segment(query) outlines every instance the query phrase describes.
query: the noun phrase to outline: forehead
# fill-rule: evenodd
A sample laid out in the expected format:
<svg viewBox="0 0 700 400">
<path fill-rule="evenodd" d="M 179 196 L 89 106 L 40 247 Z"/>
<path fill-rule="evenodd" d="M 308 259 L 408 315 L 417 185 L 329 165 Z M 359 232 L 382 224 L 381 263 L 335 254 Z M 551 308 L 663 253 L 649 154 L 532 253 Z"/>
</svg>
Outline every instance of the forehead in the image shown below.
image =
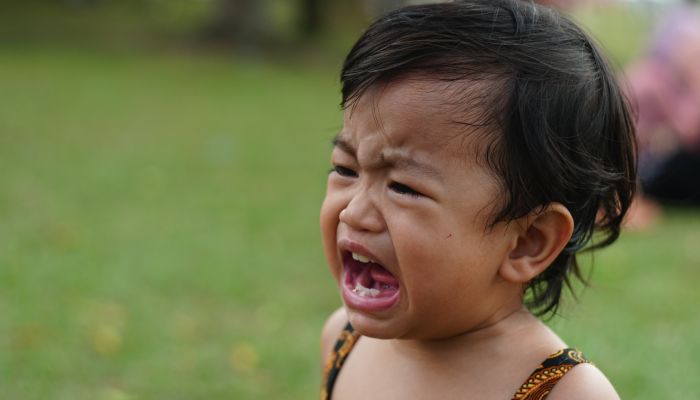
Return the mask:
<svg viewBox="0 0 700 400">
<path fill-rule="evenodd" d="M 432 151 L 444 150 L 463 156 L 468 149 L 477 150 L 477 143 L 490 131 L 483 122 L 485 111 L 478 94 L 484 89 L 483 83 L 471 82 L 446 82 L 435 80 L 416 78 L 405 78 L 400 80 L 375 86 L 371 88 L 347 108 L 344 113 L 344 127 L 339 137 L 352 143 L 361 139 L 366 142 L 374 142 L 390 148 L 414 147 Z"/>
</svg>

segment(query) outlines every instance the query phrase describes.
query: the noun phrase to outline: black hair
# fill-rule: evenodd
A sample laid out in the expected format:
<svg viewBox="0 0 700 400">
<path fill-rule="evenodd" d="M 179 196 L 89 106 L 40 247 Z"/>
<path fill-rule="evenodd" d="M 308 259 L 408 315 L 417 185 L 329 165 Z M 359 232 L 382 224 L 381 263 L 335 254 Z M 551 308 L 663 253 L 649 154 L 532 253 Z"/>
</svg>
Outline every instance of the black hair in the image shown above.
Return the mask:
<svg viewBox="0 0 700 400">
<path fill-rule="evenodd" d="M 485 163 L 500 179 L 504 201 L 493 215 L 492 223 L 513 221 L 556 201 L 565 205 L 573 216 L 574 230 L 570 241 L 549 267 L 527 285 L 527 306 L 539 316 L 556 312 L 565 285 L 571 290 L 571 273 L 584 282 L 576 257 L 577 252 L 605 247 L 618 239 L 623 218 L 630 206 L 636 185 L 636 153 L 633 124 L 627 102 L 610 66 L 592 40 L 570 20 L 551 9 L 523 0 L 469 0 L 407 7 L 392 12 L 374 22 L 358 40 L 347 56 L 341 74 L 343 108 L 349 107 L 371 87 L 413 75 L 464 85 L 463 95 L 445 100 L 451 104 L 477 97 L 480 105 L 478 119 L 470 112 L 468 125 L 494 126 L 483 149 Z M 476 81 L 489 85 L 469 85 Z"/>
</svg>

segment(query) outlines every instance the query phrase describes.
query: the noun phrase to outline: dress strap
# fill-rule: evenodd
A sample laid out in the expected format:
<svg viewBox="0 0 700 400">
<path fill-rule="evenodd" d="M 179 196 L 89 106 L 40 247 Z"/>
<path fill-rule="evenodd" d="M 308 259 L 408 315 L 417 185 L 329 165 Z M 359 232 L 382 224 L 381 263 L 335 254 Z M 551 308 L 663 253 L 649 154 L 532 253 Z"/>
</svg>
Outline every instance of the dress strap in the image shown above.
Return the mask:
<svg viewBox="0 0 700 400">
<path fill-rule="evenodd" d="M 557 382 L 568 372 L 575 366 L 582 363 L 591 363 L 582 354 L 579 350 L 571 348 L 567 348 L 558 351 L 547 358 L 529 377 L 522 385 L 512 398 L 512 400 L 542 400 L 547 397 Z"/>
<path fill-rule="evenodd" d="M 333 352 L 329 355 L 324 368 L 324 376 L 322 381 L 321 396 L 321 400 L 327 400 L 331 398 L 332 391 L 337 377 L 343 364 L 360 336 L 360 334 L 354 331 L 352 325 L 348 322 L 341 333 L 334 347 Z"/>
</svg>

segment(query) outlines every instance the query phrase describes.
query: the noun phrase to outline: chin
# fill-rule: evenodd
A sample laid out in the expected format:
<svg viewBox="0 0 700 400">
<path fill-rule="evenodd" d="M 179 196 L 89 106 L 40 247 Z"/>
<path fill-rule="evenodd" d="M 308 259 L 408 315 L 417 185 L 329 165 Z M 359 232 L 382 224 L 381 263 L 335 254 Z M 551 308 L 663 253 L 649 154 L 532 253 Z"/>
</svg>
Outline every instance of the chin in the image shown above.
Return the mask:
<svg viewBox="0 0 700 400">
<path fill-rule="evenodd" d="M 363 336 L 365 336 L 380 339 L 394 339 L 403 337 L 405 333 L 401 328 L 396 321 L 389 318 L 380 318 L 371 316 L 349 309 L 346 306 L 349 321 L 357 332 Z"/>
</svg>

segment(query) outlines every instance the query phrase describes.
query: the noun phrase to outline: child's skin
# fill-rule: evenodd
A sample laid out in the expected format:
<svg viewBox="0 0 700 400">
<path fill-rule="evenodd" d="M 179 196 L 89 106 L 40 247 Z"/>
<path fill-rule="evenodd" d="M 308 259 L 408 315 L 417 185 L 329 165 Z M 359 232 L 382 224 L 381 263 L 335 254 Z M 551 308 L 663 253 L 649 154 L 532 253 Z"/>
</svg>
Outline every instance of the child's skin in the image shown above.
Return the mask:
<svg viewBox="0 0 700 400">
<path fill-rule="evenodd" d="M 550 265 L 570 239 L 574 223 L 570 213 L 562 204 L 554 203 L 519 220 L 488 227 L 493 212 L 498 209 L 501 190 L 497 176 L 477 158 L 484 142 L 482 129 L 454 122 L 465 120 L 465 112 L 444 102 L 451 84 L 429 80 L 404 78 L 369 90 L 344 112 L 344 127 L 338 135 L 331 159 L 334 169 L 328 178 L 327 193 L 321 212 L 321 226 L 326 258 L 346 303 L 327 320 L 321 339 L 322 363 L 328 357 L 340 331 L 349 320 L 362 336 L 340 373 L 333 392 L 333 399 L 508 399 L 544 358 L 567 345 L 522 306 L 525 284 Z M 344 282 L 343 266 L 351 252 L 373 259 L 394 275 L 399 287 L 397 300 L 388 307 L 375 309 L 362 303 Z M 615 399 L 619 398 L 605 376 L 592 364 L 581 364 L 568 373 L 555 387 L 547 399 Z"/>
</svg>

